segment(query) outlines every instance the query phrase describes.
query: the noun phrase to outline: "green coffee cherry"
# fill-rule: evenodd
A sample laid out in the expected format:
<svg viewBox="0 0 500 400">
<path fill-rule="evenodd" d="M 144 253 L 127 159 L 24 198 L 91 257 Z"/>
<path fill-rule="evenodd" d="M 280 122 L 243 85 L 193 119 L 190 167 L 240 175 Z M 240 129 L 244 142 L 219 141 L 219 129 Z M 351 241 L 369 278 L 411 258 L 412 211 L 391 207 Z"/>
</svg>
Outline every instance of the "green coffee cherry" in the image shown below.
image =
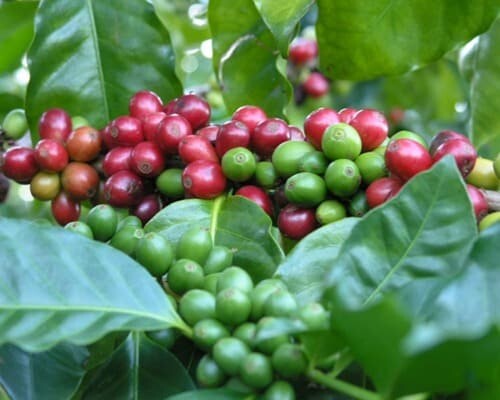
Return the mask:
<svg viewBox="0 0 500 400">
<path fill-rule="evenodd" d="M 217 292 L 220 292 L 225 289 L 230 288 L 235 288 L 240 290 L 248 294 L 252 291 L 253 287 L 253 282 L 250 276 L 246 271 L 239 267 L 233 266 L 223 271 L 220 275 L 217 282 Z"/>
<path fill-rule="evenodd" d="M 193 327 L 193 341 L 197 346 L 206 351 L 210 351 L 217 341 L 218 341 L 222 338 L 230 336 L 230 332 L 223 324 L 218 321 L 214 319 L 206 319 L 197 322 Z"/>
<path fill-rule="evenodd" d="M 179 312 L 183 319 L 191 326 L 195 325 L 199 321 L 206 319 L 215 317 L 215 299 L 214 295 L 206 291 L 198 289 L 192 289 L 185 293 L 179 303 Z"/>
<path fill-rule="evenodd" d="M 6 134 L 10 139 L 17 140 L 23 137 L 27 133 L 28 129 L 28 124 L 25 113 L 24 109 L 13 109 L 6 115 L 2 123 L 2 127 Z"/>
<path fill-rule="evenodd" d="M 72 221 L 74 222 L 70 222 L 64 226 L 64 228 L 73 232 L 80 234 L 85 237 L 89 239 L 93 239 L 93 235 L 92 231 L 88 225 L 81 221 Z"/>
<path fill-rule="evenodd" d="M 176 253 L 176 258 L 179 259 L 183 258 L 192 260 L 202 265 L 206 262 L 213 246 L 211 237 L 209 232 L 205 227 L 195 226 L 186 231 L 180 238 L 177 244 Z"/>
<path fill-rule="evenodd" d="M 272 383 L 273 377 L 273 370 L 269 358 L 259 353 L 249 353 L 243 360 L 240 370 L 240 376 L 243 382 L 252 387 L 259 389 L 265 388 L 267 386 Z"/>
<path fill-rule="evenodd" d="M 118 223 L 118 217 L 114 208 L 106 204 L 99 204 L 91 209 L 88 214 L 86 220 L 93 232 L 95 239 L 104 242 L 112 238 L 117 229 Z"/>
<path fill-rule="evenodd" d="M 216 318 L 223 323 L 230 326 L 235 326 L 247 321 L 251 310 L 251 302 L 248 295 L 243 291 L 233 288 L 228 288 L 219 292 L 216 297 Z"/>
<path fill-rule="evenodd" d="M 203 267 L 205 274 L 211 274 L 215 273 L 220 272 L 231 266 L 233 261 L 233 252 L 228 248 L 224 246 L 213 246 Z"/>
<path fill-rule="evenodd" d="M 299 345 L 290 343 L 286 343 L 279 346 L 272 355 L 272 366 L 280 375 L 286 378 L 296 378 L 305 372 L 308 366 L 308 362 L 305 354 Z"/>
<path fill-rule="evenodd" d="M 214 346 L 212 353 L 214 359 L 225 373 L 231 376 L 237 375 L 244 358 L 250 353 L 250 349 L 246 343 L 234 337 L 221 338 Z"/>
<path fill-rule="evenodd" d="M 167 278 L 169 287 L 177 294 L 182 294 L 190 290 L 203 287 L 204 278 L 203 269 L 199 264 L 192 260 L 184 259 L 176 260 L 168 272 Z"/>
<path fill-rule="evenodd" d="M 209 388 L 213 388 L 221 386 L 226 380 L 226 376 L 222 370 L 214 360 L 207 354 L 202 357 L 198 364 L 196 371 L 196 378 L 198 383 L 203 387 Z"/>
<path fill-rule="evenodd" d="M 154 276 L 158 277 L 164 275 L 170 267 L 173 261 L 174 255 L 174 251 L 172 246 L 164 237 L 159 234 L 154 232 L 151 232 L 144 235 L 144 237 L 139 240 L 136 246 L 135 255 L 136 260 L 147 269 Z"/>
</svg>

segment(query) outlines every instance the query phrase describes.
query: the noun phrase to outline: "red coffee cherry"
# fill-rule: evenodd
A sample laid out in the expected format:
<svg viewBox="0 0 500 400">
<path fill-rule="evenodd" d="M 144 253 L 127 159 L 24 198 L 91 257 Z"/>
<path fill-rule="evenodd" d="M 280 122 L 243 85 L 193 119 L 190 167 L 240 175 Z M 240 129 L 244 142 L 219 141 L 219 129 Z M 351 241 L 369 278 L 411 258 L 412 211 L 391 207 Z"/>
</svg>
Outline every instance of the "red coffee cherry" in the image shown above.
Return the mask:
<svg viewBox="0 0 500 400">
<path fill-rule="evenodd" d="M 310 97 L 317 98 L 324 96 L 329 92 L 330 88 L 330 84 L 328 80 L 324 75 L 319 72 L 312 72 L 307 78 L 303 85 L 304 90 Z"/>
<path fill-rule="evenodd" d="M 465 177 L 473 170 L 477 157 L 477 152 L 475 148 L 469 140 L 460 138 L 445 140 L 441 145 L 439 145 L 432 156 L 433 163 L 435 163 L 448 154 L 451 154 L 454 158 L 458 168 L 462 176 Z"/>
<path fill-rule="evenodd" d="M 382 144 L 387 137 L 389 129 L 387 121 L 384 115 L 377 110 L 369 109 L 362 109 L 357 112 L 350 121 L 349 124 L 355 128 L 360 136 L 362 141 L 362 148 L 363 152 L 370 151 Z"/>
<path fill-rule="evenodd" d="M 410 139 L 397 139 L 389 143 L 385 153 L 385 161 L 387 169 L 393 174 L 397 176 L 405 182 L 415 175 L 431 167 L 432 165 L 432 159 L 427 149 L 422 144 Z"/>
<path fill-rule="evenodd" d="M 291 139 L 290 131 L 286 122 L 278 118 L 270 118 L 258 124 L 255 128 L 252 136 L 251 137 L 251 145 L 256 153 L 263 157 L 267 157 L 271 156 L 275 148 L 280 144 Z"/>
<path fill-rule="evenodd" d="M 187 194 L 193 197 L 205 199 L 211 199 L 220 195 L 224 192 L 226 185 L 226 178 L 219 163 L 211 161 L 201 160 L 197 160 L 187 165 L 182 174 L 182 179 L 183 185 Z"/>
<path fill-rule="evenodd" d="M 233 113 L 232 118 L 233 121 L 239 121 L 245 124 L 248 128 L 251 134 L 257 125 L 261 122 L 267 119 L 267 115 L 263 109 L 257 106 L 249 105 L 245 105 L 240 107 Z"/>
<path fill-rule="evenodd" d="M 473 185 L 467 184 L 466 187 L 476 218 L 478 222 L 488 214 L 488 205 L 487 201 L 485 197 L 480 190 Z"/>
<path fill-rule="evenodd" d="M 395 177 L 384 177 L 374 181 L 367 187 L 366 192 L 366 196 L 367 202 L 370 208 L 377 207 L 396 195 L 403 186 L 403 182 L 399 178 Z"/>
<path fill-rule="evenodd" d="M 196 131 L 196 135 L 204 137 L 210 141 L 210 143 L 215 144 L 220 128 L 220 125 L 208 125 Z"/>
<path fill-rule="evenodd" d="M 281 233 L 292 239 L 299 240 L 301 239 L 311 232 L 317 227 L 317 223 L 315 215 L 315 210 L 311 208 L 300 208 L 291 204 L 287 204 L 280 212 L 278 216 L 278 227 Z"/>
<path fill-rule="evenodd" d="M 227 121 L 221 125 L 215 143 L 215 147 L 217 155 L 222 158 L 223 155 L 229 150 L 236 147 L 249 147 L 251 138 L 250 131 L 246 124 L 239 121 Z"/>
<path fill-rule="evenodd" d="M 52 214 L 59 225 L 63 226 L 70 222 L 77 221 L 80 215 L 80 205 L 78 201 L 74 200 L 67 192 L 61 191 L 51 202 L 51 208 Z"/>
<path fill-rule="evenodd" d="M 321 145 L 322 137 L 326 129 L 330 126 L 341 121 L 336 111 L 330 108 L 319 108 L 309 114 L 306 118 L 304 122 L 304 131 L 307 138 L 316 149 L 321 150 Z"/>
<path fill-rule="evenodd" d="M 140 219 L 143 225 L 144 225 L 160 211 L 162 207 L 161 199 L 156 195 L 152 194 L 146 196 L 141 199 L 137 205 L 132 208 L 131 213 L 136 216 Z"/>
<path fill-rule="evenodd" d="M 142 179 L 137 175 L 131 171 L 122 170 L 109 177 L 105 183 L 103 193 L 106 202 L 115 207 L 131 207 L 139 203 L 143 197 L 144 189 Z"/>
<path fill-rule="evenodd" d="M 193 131 L 194 131 L 204 126 L 210 121 L 211 111 L 209 104 L 202 98 L 194 94 L 186 94 L 174 100 L 167 105 L 164 110 L 167 114 L 175 113 L 184 117 L 190 124 Z"/>
<path fill-rule="evenodd" d="M 53 139 L 42 139 L 37 144 L 35 148 L 35 157 L 40 169 L 50 172 L 58 172 L 63 170 L 66 166 L 68 164 L 69 158 L 67 150 L 61 142 Z"/>
<path fill-rule="evenodd" d="M 102 138 L 100 133 L 94 128 L 87 126 L 83 126 L 73 131 L 69 136 L 66 143 L 66 148 L 71 160 L 76 161 L 88 162 L 95 159 L 99 154 L 102 148 Z"/>
<path fill-rule="evenodd" d="M 273 206 L 272 202 L 267 193 L 261 188 L 257 186 L 251 185 L 245 185 L 238 189 L 235 193 L 235 195 L 242 196 L 252 201 L 262 208 L 271 218 L 274 214 Z"/>
<path fill-rule="evenodd" d="M 350 123 L 350 122 L 354 116 L 358 111 L 357 109 L 351 108 L 342 108 L 338 113 L 339 117 L 341 122 L 346 123 Z"/>
<path fill-rule="evenodd" d="M 143 119 L 147 116 L 153 113 L 162 111 L 163 104 L 159 96 L 155 93 L 151 91 L 146 90 L 142 90 L 135 93 L 131 98 L 129 104 L 129 112 L 131 116 L 139 119 Z"/>
<path fill-rule="evenodd" d="M 160 124 L 167 115 L 166 113 L 162 112 L 155 112 L 150 114 L 149 114 L 142 119 L 142 124 L 143 132 L 145 140 L 150 141 L 154 141 L 156 133 Z"/>
<path fill-rule="evenodd" d="M 131 155 L 134 148 L 128 147 L 116 147 L 107 152 L 105 156 L 102 164 L 102 168 L 105 175 L 109 177 L 119 171 L 124 170 L 131 170 Z"/>
<path fill-rule="evenodd" d="M 204 160 L 216 162 L 219 162 L 219 159 L 217 155 L 214 147 L 206 137 L 197 135 L 188 135 L 183 138 L 179 144 L 178 152 L 180 156 L 184 163 L 188 164 L 194 161 L 199 160 Z"/>
<path fill-rule="evenodd" d="M 166 160 L 164 154 L 156 143 L 144 141 L 138 144 L 133 148 L 130 159 L 131 169 L 139 175 L 141 176 L 150 178 L 158 176 L 164 169 Z"/>
<path fill-rule="evenodd" d="M 183 137 L 192 134 L 192 129 L 190 124 L 182 115 L 175 114 L 168 115 L 162 120 L 154 137 L 154 142 L 158 144 L 161 150 L 166 154 L 174 155 L 178 153 L 178 146 Z"/>
<path fill-rule="evenodd" d="M 141 121 L 139 119 L 129 116 L 120 116 L 113 120 L 110 125 L 109 130 L 105 131 L 105 135 L 109 134 L 111 145 L 107 147 L 111 148 L 120 146 L 125 147 L 133 147 L 144 140 Z M 104 139 L 107 144 L 107 140 L 105 137 Z"/>
<path fill-rule="evenodd" d="M 72 123 L 69 114 L 61 108 L 53 108 L 44 112 L 40 118 L 38 126 L 39 134 L 41 139 L 50 139 L 57 140 L 64 143 L 68 137 L 72 130 Z"/>
<path fill-rule="evenodd" d="M 34 149 L 17 146 L 9 148 L 2 156 L 0 153 L 0 169 L 5 176 L 19 183 L 29 183 L 35 174 L 39 171 L 39 167 L 35 155 Z"/>
<path fill-rule="evenodd" d="M 300 65 L 311 62 L 318 56 L 318 46 L 316 41 L 312 39 L 302 37 L 294 40 L 291 44 L 289 50 L 289 59 L 293 64 Z"/>
<path fill-rule="evenodd" d="M 76 200 L 83 200 L 92 198 L 96 194 L 99 183 L 99 177 L 97 172 L 93 167 L 88 164 L 79 162 L 70 162 L 62 172 L 61 177 L 61 181 L 64 191 L 74 198 Z"/>
</svg>

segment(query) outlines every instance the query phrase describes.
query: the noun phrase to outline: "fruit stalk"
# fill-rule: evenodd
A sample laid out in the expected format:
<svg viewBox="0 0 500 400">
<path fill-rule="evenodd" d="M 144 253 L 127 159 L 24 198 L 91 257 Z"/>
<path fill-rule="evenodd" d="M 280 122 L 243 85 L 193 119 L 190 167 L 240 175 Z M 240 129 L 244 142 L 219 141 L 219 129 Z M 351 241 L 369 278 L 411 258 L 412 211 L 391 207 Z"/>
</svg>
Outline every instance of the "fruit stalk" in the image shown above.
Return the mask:
<svg viewBox="0 0 500 400">
<path fill-rule="evenodd" d="M 492 211 L 500 211 L 500 191 L 496 191 L 481 189 L 480 191 L 482 192 L 486 199 L 488 204 L 488 208 Z"/>
</svg>

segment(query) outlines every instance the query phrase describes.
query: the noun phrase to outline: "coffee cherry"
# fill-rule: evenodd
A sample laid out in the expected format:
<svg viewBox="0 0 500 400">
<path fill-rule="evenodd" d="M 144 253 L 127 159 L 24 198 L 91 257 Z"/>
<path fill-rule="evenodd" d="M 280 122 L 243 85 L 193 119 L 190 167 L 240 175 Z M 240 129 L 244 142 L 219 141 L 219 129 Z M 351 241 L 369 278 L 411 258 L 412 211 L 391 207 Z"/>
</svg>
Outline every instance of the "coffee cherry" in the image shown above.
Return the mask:
<svg viewBox="0 0 500 400">
<path fill-rule="evenodd" d="M 171 168 L 162 172 L 156 179 L 155 183 L 157 188 L 160 193 L 170 198 L 175 199 L 180 198 L 184 196 L 184 189 L 182 181 L 182 176 L 183 170 L 178 168 Z"/>
<path fill-rule="evenodd" d="M 401 130 L 391 136 L 389 142 L 394 140 L 401 139 L 410 139 L 416 141 L 426 148 L 428 147 L 426 142 L 424 138 L 418 134 L 414 132 L 406 130 Z"/>
<path fill-rule="evenodd" d="M 250 350 L 246 343 L 234 337 L 227 337 L 219 340 L 213 347 L 213 357 L 216 362 L 226 374 L 233 376 L 237 375 L 244 358 L 250 353 Z"/>
<path fill-rule="evenodd" d="M 213 245 L 209 230 L 203 227 L 195 225 L 185 231 L 179 239 L 176 249 L 176 258 L 186 258 L 195 261 L 201 265 L 205 263 L 212 249 Z"/>
<path fill-rule="evenodd" d="M 142 125 L 143 133 L 145 140 L 151 142 L 155 140 L 155 136 L 157 131 L 160 124 L 167 115 L 166 113 L 159 111 L 161 112 L 154 112 L 142 118 Z"/>
<path fill-rule="evenodd" d="M 137 204 L 143 196 L 143 184 L 141 178 L 131 171 L 122 170 L 122 171 L 117 172 L 108 178 L 104 186 L 104 197 L 109 204 L 116 207 L 130 207 Z"/>
<path fill-rule="evenodd" d="M 388 136 L 388 130 L 389 130 L 387 121 L 384 115 L 377 110 L 369 109 L 362 109 L 357 112 L 349 122 L 350 125 L 355 128 L 361 138 L 363 152 L 372 150 L 381 145 Z"/>
<path fill-rule="evenodd" d="M 72 221 L 65 225 L 64 224 L 64 229 L 74 232 L 83 236 L 91 240 L 93 240 L 93 235 L 92 231 L 89 226 L 85 223 L 81 221 Z"/>
<path fill-rule="evenodd" d="M 356 165 L 359 169 L 362 179 L 363 183 L 368 184 L 374 181 L 387 175 L 387 168 L 386 168 L 384 156 L 383 156 L 373 151 L 371 152 L 366 152 L 359 155 L 355 160 Z"/>
<path fill-rule="evenodd" d="M 429 146 L 429 152 L 432 156 L 440 146 L 449 140 L 455 140 L 455 139 L 468 141 L 469 139 L 465 136 L 457 132 L 449 130 L 444 130 L 435 135 L 432 139 Z"/>
<path fill-rule="evenodd" d="M 272 162 L 276 172 L 282 177 L 287 178 L 299 172 L 300 166 L 300 162 L 304 155 L 315 151 L 315 149 L 309 142 L 299 141 L 285 141 L 276 147 L 272 155 Z"/>
<path fill-rule="evenodd" d="M 141 121 L 139 119 L 129 116 L 120 116 L 113 120 L 109 126 L 109 130 L 105 133 L 109 136 L 108 140 L 111 146 L 107 146 L 111 148 L 120 146 L 125 147 L 133 147 L 144 140 Z"/>
<path fill-rule="evenodd" d="M 116 147 L 107 152 L 103 160 L 102 167 L 105 175 L 109 177 L 118 172 L 124 170 L 131 170 L 131 156 L 133 149 L 132 147 Z"/>
<path fill-rule="evenodd" d="M 232 118 L 233 121 L 239 121 L 245 124 L 248 128 L 251 134 L 257 125 L 261 122 L 267 119 L 267 115 L 263 109 L 257 106 L 250 105 L 246 105 L 240 107 L 233 113 Z"/>
<path fill-rule="evenodd" d="M 182 116 L 187 120 L 194 131 L 204 126 L 209 122 L 211 114 L 210 105 L 202 98 L 194 94 L 186 94 L 168 104 L 163 111 L 169 114 L 175 113 Z"/>
<path fill-rule="evenodd" d="M 196 135 L 206 138 L 213 145 L 215 145 L 218 134 L 220 129 L 220 125 L 208 125 L 196 131 Z"/>
<path fill-rule="evenodd" d="M 366 192 L 363 190 L 359 190 L 356 194 L 351 197 L 348 206 L 349 215 L 357 217 L 361 217 L 366 214 L 369 210 L 369 206 L 367 200 Z"/>
<path fill-rule="evenodd" d="M 303 131 L 299 128 L 295 126 L 291 125 L 289 125 L 290 136 L 290 140 L 293 141 L 305 141 L 306 139 L 306 137 Z"/>
<path fill-rule="evenodd" d="M 222 158 L 221 164 L 224 175 L 229 179 L 235 182 L 243 182 L 249 180 L 254 175 L 256 168 L 256 160 L 254 154 L 248 149 L 244 147 L 238 147 L 228 150 Z"/>
<path fill-rule="evenodd" d="M 130 155 L 130 164 L 132 171 L 136 173 L 140 176 L 150 178 L 158 176 L 164 169 L 166 160 L 163 153 L 160 148 L 156 143 L 144 141 L 136 145 Z"/>
<path fill-rule="evenodd" d="M 426 148 L 419 143 L 409 139 L 399 139 L 390 142 L 385 153 L 385 163 L 388 170 L 393 174 L 397 176 L 404 181 L 408 180 L 417 174 L 431 167 L 433 162 L 432 158 Z"/>
<path fill-rule="evenodd" d="M 205 319 L 196 323 L 193 327 L 193 342 L 201 349 L 206 351 L 210 351 L 217 341 L 225 337 L 230 336 L 229 330 L 222 324 L 218 321 L 214 319 Z"/>
<path fill-rule="evenodd" d="M 215 198 L 223 193 L 226 186 L 226 179 L 221 167 L 218 163 L 204 160 L 198 160 L 189 164 L 184 170 L 182 174 L 182 180 L 184 188 L 187 194 L 196 198 L 209 199 Z"/>
<path fill-rule="evenodd" d="M 51 139 L 42 139 L 37 144 L 35 148 L 35 157 L 40 169 L 49 172 L 58 172 L 63 170 L 68 163 L 69 159 L 67 150 L 61 142 Z"/>
<path fill-rule="evenodd" d="M 28 125 L 24 109 L 13 109 L 5 116 L 2 125 L 2 129 L 4 130 L 7 137 L 13 140 L 17 140 L 22 138 L 28 130 Z"/>
<path fill-rule="evenodd" d="M 80 212 L 80 205 L 78 201 L 76 201 L 65 192 L 61 191 L 51 202 L 51 208 L 52 214 L 59 225 L 63 226 L 73 221 L 79 220 Z"/>
<path fill-rule="evenodd" d="M 269 358 L 259 353 L 249 353 L 243 360 L 240 369 L 240 375 L 243 382 L 254 388 L 262 389 L 272 383 L 273 377 L 273 370 Z"/>
<path fill-rule="evenodd" d="M 280 211 L 278 218 L 278 228 L 284 235 L 292 239 L 298 240 L 301 239 L 316 228 L 317 224 L 315 217 L 315 213 L 313 209 L 301 208 L 291 204 L 289 204 Z"/>
<path fill-rule="evenodd" d="M 269 386 L 264 393 L 262 400 L 295 400 L 296 398 L 295 391 L 292 385 L 286 381 L 278 380 L 280 381 L 276 381 Z"/>
<path fill-rule="evenodd" d="M 231 266 L 233 261 L 233 251 L 225 246 L 213 246 L 209 253 L 207 258 L 203 266 L 204 271 L 206 275 L 210 274 L 214 274 L 222 271 Z"/>
<path fill-rule="evenodd" d="M 346 217 L 347 213 L 344 204 L 337 200 L 326 200 L 321 202 L 316 209 L 315 216 L 316 214 L 316 219 L 321 225 L 325 225 L 342 219 Z"/>
<path fill-rule="evenodd" d="M 319 108 L 309 114 L 306 118 L 304 122 L 304 128 L 305 134 L 307 138 L 313 145 L 316 149 L 321 150 L 321 145 L 322 137 L 327 128 L 332 125 L 340 122 L 340 118 L 336 111 L 330 108 Z"/>
<path fill-rule="evenodd" d="M 313 151 L 303 155 L 303 157 L 299 161 L 299 172 L 308 172 L 313 173 L 319 175 L 323 175 L 328 167 L 329 162 L 322 151 Z"/>
<path fill-rule="evenodd" d="M 344 159 L 338 159 L 329 164 L 325 172 L 324 178 L 327 188 L 333 195 L 344 198 L 353 195 L 358 189 L 361 183 L 361 174 L 356 164 L 352 160 Z"/>
<path fill-rule="evenodd" d="M 138 242 L 143 238 L 144 234 L 144 230 L 134 226 L 128 225 L 122 227 L 114 234 L 109 243 L 113 247 L 132 257 L 135 257 L 135 252 Z"/>
<path fill-rule="evenodd" d="M 215 317 L 215 299 L 214 295 L 204 290 L 198 289 L 193 289 L 186 292 L 179 302 L 179 312 L 183 319 L 191 326 L 202 320 Z"/>
<path fill-rule="evenodd" d="M 466 187 L 476 218 L 478 222 L 482 220 L 488 213 L 488 204 L 484 196 L 479 189 L 472 185 L 468 184 L 467 183 Z"/>
<path fill-rule="evenodd" d="M 403 186 L 403 182 L 398 178 L 394 176 L 377 179 L 374 181 L 367 187 L 366 192 L 366 199 L 369 206 L 371 208 L 377 207 L 396 195 Z"/>
<path fill-rule="evenodd" d="M 344 159 L 354 160 L 360 155 L 362 147 L 362 141 L 357 131 L 349 125 L 344 123 L 338 123 L 328 127 L 322 137 L 321 148 L 326 157 L 331 160 Z"/>
<path fill-rule="evenodd" d="M 158 233 L 153 232 L 149 232 L 142 237 L 137 244 L 135 251 L 135 259 L 149 271 L 154 276 L 159 277 L 164 275 L 170 267 L 174 258 L 174 251 L 171 244 L 163 236 Z"/>
<path fill-rule="evenodd" d="M 70 116 L 63 109 L 57 108 L 53 108 L 44 112 L 40 118 L 38 126 L 39 134 L 41 139 L 53 139 L 64 143 L 71 132 L 72 128 L 72 124 Z"/>
<path fill-rule="evenodd" d="M 197 366 L 196 371 L 196 379 L 199 385 L 203 387 L 209 388 L 213 388 L 221 386 L 226 380 L 226 376 L 223 371 L 215 361 L 207 354 L 202 357 Z"/>
<path fill-rule="evenodd" d="M 312 173 L 306 172 L 300 172 L 288 178 L 285 184 L 285 195 L 289 202 L 304 207 L 315 207 L 325 199 L 327 191 L 325 182 L 322 177 Z"/>
<path fill-rule="evenodd" d="M 342 108 L 338 113 L 340 120 L 343 123 L 349 124 L 352 119 L 354 116 L 358 111 L 357 109 L 351 108 Z"/>
<path fill-rule="evenodd" d="M 254 348 L 255 344 L 256 324 L 251 322 L 245 322 L 234 329 L 233 333 L 233 337 L 237 338 L 243 342 L 246 343 L 249 348 Z"/>
<path fill-rule="evenodd" d="M 500 211 L 496 211 L 488 214 L 482 218 L 479 224 L 479 231 L 482 231 L 488 228 L 492 225 L 498 225 L 500 222 Z"/>
<path fill-rule="evenodd" d="M 313 98 L 318 98 L 324 96 L 328 93 L 330 88 L 330 84 L 328 80 L 322 73 L 318 72 L 312 72 L 307 78 L 303 84 L 303 88 L 305 92 L 308 95 Z"/>
<path fill-rule="evenodd" d="M 160 198 L 155 194 L 151 194 L 143 197 L 131 210 L 131 214 L 138 217 L 144 225 L 158 213 L 162 208 L 162 204 Z"/>
<path fill-rule="evenodd" d="M 260 187 L 265 189 L 269 189 L 273 188 L 278 185 L 279 181 L 279 176 L 278 178 L 277 172 L 272 162 L 268 161 L 261 161 L 256 164 L 255 178 L 256 182 Z"/>
<path fill-rule="evenodd" d="M 187 119 L 180 115 L 176 114 L 172 114 L 166 116 L 160 123 L 154 137 L 154 142 L 159 145 L 160 149 L 166 154 L 174 155 L 178 153 L 179 142 L 186 136 L 192 134 L 192 128 Z"/>
<path fill-rule="evenodd" d="M 147 337 L 153 341 L 157 344 L 166 349 L 171 349 L 175 343 L 179 335 L 178 330 L 174 328 L 168 328 L 159 330 L 151 331 L 146 332 Z"/>
<path fill-rule="evenodd" d="M 161 112 L 163 107 L 162 102 L 159 96 L 155 93 L 151 91 L 144 90 L 135 93 L 131 98 L 129 104 L 129 112 L 131 116 L 139 119 L 143 119 L 149 115 L 156 112 Z"/>
<path fill-rule="evenodd" d="M 217 293 L 229 288 L 234 288 L 240 290 L 245 293 L 250 294 L 253 289 L 253 282 L 250 276 L 246 271 L 239 267 L 233 266 L 223 271 L 219 276 L 217 282 L 216 289 Z"/>
<path fill-rule="evenodd" d="M 0 152 L 0 169 L 6 177 L 20 183 L 29 183 L 33 177 L 39 170 L 35 155 L 35 150 L 25 147 L 16 146 L 8 149 L 3 155 Z"/>
<path fill-rule="evenodd" d="M 500 182 L 495 172 L 494 167 L 493 161 L 482 157 L 478 157 L 475 161 L 472 171 L 468 174 L 466 178 L 466 182 L 475 186 L 479 188 L 490 190 L 496 190 L 499 188 Z"/>
<path fill-rule="evenodd" d="M 260 122 L 255 128 L 251 140 L 251 145 L 257 154 L 265 158 L 271 156 L 276 147 L 283 142 L 290 140 L 290 132 L 287 123 L 281 119 L 277 118 L 271 118 Z"/>
<path fill-rule="evenodd" d="M 83 200 L 92 198 L 96 194 L 99 183 L 99 177 L 96 170 L 91 166 L 85 163 L 77 162 L 70 162 L 62 172 L 61 177 L 61 181 L 63 189 L 76 200 Z"/>
<path fill-rule="evenodd" d="M 234 288 L 228 288 L 219 292 L 216 297 L 216 318 L 223 323 L 229 326 L 239 325 L 247 320 L 250 314 L 251 308 L 251 302 L 247 293 Z"/>
<path fill-rule="evenodd" d="M 218 157 L 214 147 L 211 143 L 206 137 L 198 135 L 187 135 L 181 139 L 179 144 L 178 151 L 179 155 L 184 163 L 188 164 L 191 162 L 198 160 L 203 160 L 215 162 L 219 162 L 219 157 Z"/>
<path fill-rule="evenodd" d="M 118 222 L 118 216 L 114 208 L 107 204 L 99 204 L 90 210 L 87 216 L 86 222 L 92 230 L 94 238 L 97 240 L 105 242 L 110 239 L 116 233 Z"/>
<path fill-rule="evenodd" d="M 219 157 L 221 157 L 229 150 L 236 147 L 249 147 L 251 138 L 249 129 L 243 122 L 237 121 L 228 121 L 221 125 L 216 139 L 215 146 L 216 151 Z"/>
<path fill-rule="evenodd" d="M 235 195 L 242 196 L 252 201 L 259 206 L 271 217 L 273 217 L 274 213 L 273 205 L 271 200 L 268 195 L 264 190 L 257 186 L 251 185 L 245 185 L 238 189 L 235 193 Z"/>
<path fill-rule="evenodd" d="M 477 151 L 469 140 L 465 139 L 448 139 L 438 147 L 432 155 L 432 162 L 435 163 L 448 154 L 451 154 L 454 158 L 460 172 L 463 177 L 467 177 L 473 169 L 477 158 Z"/>
<path fill-rule="evenodd" d="M 301 37 L 297 38 L 290 44 L 288 57 L 291 62 L 296 65 L 301 65 L 313 61 L 318 55 L 318 46 L 316 41 L 308 38 Z"/>
<path fill-rule="evenodd" d="M 46 201 L 54 199 L 60 192 L 61 186 L 59 175 L 55 173 L 40 171 L 33 177 L 30 183 L 30 191 L 34 198 L 42 201 Z"/>
<path fill-rule="evenodd" d="M 274 317 L 293 317 L 297 311 L 298 307 L 294 296 L 286 290 L 279 289 L 270 296 L 269 296 L 264 305 L 264 315 Z"/>
<path fill-rule="evenodd" d="M 285 343 L 278 347 L 272 356 L 272 367 L 282 376 L 289 379 L 298 377 L 306 371 L 308 363 L 305 353 L 298 344 Z"/>
<path fill-rule="evenodd" d="M 181 295 L 190 290 L 201 288 L 203 284 L 203 270 L 201 266 L 194 261 L 186 259 L 177 259 L 171 267 L 167 276 L 169 287 L 176 293 Z"/>
<path fill-rule="evenodd" d="M 70 134 L 66 142 L 66 148 L 71 160 L 76 161 L 88 162 L 95 159 L 100 153 L 102 146 L 102 139 L 100 133 L 92 127 L 84 126 L 76 129 Z"/>
</svg>

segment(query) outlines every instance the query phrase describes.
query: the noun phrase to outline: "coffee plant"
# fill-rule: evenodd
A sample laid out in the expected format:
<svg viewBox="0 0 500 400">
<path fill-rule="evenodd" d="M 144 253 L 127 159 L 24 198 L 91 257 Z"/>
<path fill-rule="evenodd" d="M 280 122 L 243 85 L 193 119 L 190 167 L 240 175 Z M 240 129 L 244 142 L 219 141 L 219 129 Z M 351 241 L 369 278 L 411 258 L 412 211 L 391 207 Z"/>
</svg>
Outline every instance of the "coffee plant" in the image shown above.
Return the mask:
<svg viewBox="0 0 500 400">
<path fill-rule="evenodd" d="M 341 0 L 172 0 L 53 0 L 0 2 L 0 399 L 275 400 L 303 399 L 410 400 L 492 400 L 500 398 L 500 296 L 500 102 L 500 4 L 495 0 L 420 2 Z"/>
</svg>

